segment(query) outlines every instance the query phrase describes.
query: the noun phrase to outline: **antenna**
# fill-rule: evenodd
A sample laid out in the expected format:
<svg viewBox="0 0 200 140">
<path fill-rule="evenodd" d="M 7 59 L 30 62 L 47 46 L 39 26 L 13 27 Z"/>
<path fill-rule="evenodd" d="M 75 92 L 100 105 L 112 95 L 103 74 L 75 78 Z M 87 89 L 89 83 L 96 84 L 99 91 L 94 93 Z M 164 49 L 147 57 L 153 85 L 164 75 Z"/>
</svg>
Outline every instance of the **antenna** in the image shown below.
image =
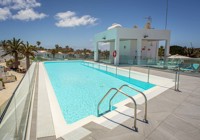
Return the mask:
<svg viewBox="0 0 200 140">
<path fill-rule="evenodd" d="M 166 0 L 166 11 L 165 24 L 165 31 L 167 28 L 168 16 L 168 0 Z"/>
</svg>

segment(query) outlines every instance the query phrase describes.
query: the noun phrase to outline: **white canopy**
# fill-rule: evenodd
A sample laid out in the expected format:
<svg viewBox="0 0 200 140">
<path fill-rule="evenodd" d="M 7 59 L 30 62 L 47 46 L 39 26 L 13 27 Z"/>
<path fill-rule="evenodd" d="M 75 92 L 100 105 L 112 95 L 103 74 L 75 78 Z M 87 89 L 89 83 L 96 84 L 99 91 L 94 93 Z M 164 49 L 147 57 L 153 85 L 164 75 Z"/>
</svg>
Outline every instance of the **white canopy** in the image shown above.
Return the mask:
<svg viewBox="0 0 200 140">
<path fill-rule="evenodd" d="M 115 23 L 113 23 L 112 26 L 108 27 L 107 30 L 113 29 L 114 28 L 118 28 L 122 27 L 122 25 Z"/>
<path fill-rule="evenodd" d="M 176 55 L 172 55 L 167 58 L 171 59 L 189 59 L 190 57 L 185 56 L 177 54 Z"/>
</svg>

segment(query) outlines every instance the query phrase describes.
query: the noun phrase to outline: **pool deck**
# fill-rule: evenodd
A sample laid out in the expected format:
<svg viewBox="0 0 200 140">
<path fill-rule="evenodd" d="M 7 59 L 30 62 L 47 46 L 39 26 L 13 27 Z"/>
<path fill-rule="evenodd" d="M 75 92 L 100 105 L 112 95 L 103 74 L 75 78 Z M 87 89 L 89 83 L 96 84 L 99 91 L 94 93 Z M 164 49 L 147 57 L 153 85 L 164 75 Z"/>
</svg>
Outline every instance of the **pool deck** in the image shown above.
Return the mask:
<svg viewBox="0 0 200 140">
<path fill-rule="evenodd" d="M 167 140 L 199 140 L 200 136 L 200 88 L 199 84 L 200 82 L 200 78 L 182 75 L 180 77 L 180 92 L 174 91 L 174 88 L 171 88 L 165 91 L 161 94 L 153 98 L 148 101 L 148 124 L 142 122 L 144 112 L 143 110 L 144 104 L 138 106 L 139 113 L 137 122 L 138 132 L 132 130 L 133 123 L 132 110 L 127 110 L 120 112 L 121 117 L 106 120 L 111 124 L 99 125 L 95 120 L 76 129 L 67 134 L 57 138 L 59 140 L 76 140 L 80 139 L 85 140 L 130 140 L 134 139 L 139 140 L 160 140 L 158 139 Z M 36 134 L 29 139 L 47 140 L 56 140 L 56 134 L 54 129 L 53 120 L 50 112 L 50 108 L 49 97 L 41 93 L 49 88 L 42 86 L 44 79 L 41 79 L 40 74 L 43 75 L 41 70 L 39 73 L 39 85 L 35 88 L 38 89 L 38 95 L 35 96 L 34 102 L 37 108 L 33 110 L 33 115 L 32 120 L 36 120 L 36 123 L 32 122 L 33 127 L 30 132 Z M 174 73 L 170 73 L 157 70 L 151 70 L 151 74 L 168 78 L 174 79 L 175 75 Z M 147 69 L 135 67 L 132 67 L 132 70 L 138 71 L 142 72 L 147 73 Z M 134 106 L 130 102 L 125 106 L 130 107 Z M 113 124 L 118 124 L 111 128 L 107 127 L 108 125 L 113 126 Z M 37 88 L 41 85 L 43 88 Z M 43 116 L 47 116 L 48 113 L 48 117 L 40 117 Z M 124 121 L 120 121 L 125 117 Z M 125 70 L 129 68 L 124 67 Z M 107 119 L 106 116 L 103 118 Z"/>
</svg>

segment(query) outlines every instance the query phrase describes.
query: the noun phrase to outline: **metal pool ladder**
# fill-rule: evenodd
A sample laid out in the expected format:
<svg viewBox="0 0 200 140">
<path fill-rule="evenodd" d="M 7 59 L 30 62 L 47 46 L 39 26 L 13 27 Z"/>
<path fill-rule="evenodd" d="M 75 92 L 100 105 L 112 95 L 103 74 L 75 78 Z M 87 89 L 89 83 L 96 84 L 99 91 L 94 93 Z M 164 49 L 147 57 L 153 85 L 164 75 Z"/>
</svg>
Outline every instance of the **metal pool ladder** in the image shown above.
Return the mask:
<svg viewBox="0 0 200 140">
<path fill-rule="evenodd" d="M 101 104 L 104 100 L 109 94 L 110 92 L 114 90 L 116 91 L 114 95 L 111 98 L 109 102 L 109 111 L 111 111 L 111 106 L 113 98 L 119 93 L 120 93 L 125 96 L 129 98 L 133 101 L 134 105 L 134 125 L 133 127 L 136 132 L 138 131 L 137 127 L 136 127 L 137 111 L 137 105 L 135 99 L 131 96 L 127 94 L 120 90 L 123 89 L 125 87 L 127 87 L 143 95 L 143 96 L 145 100 L 145 107 L 144 122 L 147 123 L 148 123 L 147 116 L 147 98 L 144 93 L 130 86 L 125 84 L 126 85 L 122 85 L 119 89 L 115 88 L 111 88 L 104 96 L 100 101 L 98 104 L 97 110 L 97 114 L 98 116 L 102 115 L 98 112 L 100 112 L 100 106 Z M 104 114 L 103 112 L 102 114 Z"/>
</svg>

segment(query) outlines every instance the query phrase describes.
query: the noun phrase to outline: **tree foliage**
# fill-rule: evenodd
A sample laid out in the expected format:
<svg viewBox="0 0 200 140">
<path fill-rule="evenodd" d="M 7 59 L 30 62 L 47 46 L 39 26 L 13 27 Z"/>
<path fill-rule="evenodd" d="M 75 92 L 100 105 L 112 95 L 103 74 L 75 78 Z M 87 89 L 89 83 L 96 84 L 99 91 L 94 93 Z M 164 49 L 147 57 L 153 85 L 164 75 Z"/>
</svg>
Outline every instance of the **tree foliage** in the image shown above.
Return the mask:
<svg viewBox="0 0 200 140">
<path fill-rule="evenodd" d="M 165 50 L 163 46 L 160 46 L 159 50 L 158 48 L 158 55 L 161 59 L 164 55 L 164 52 Z"/>
<path fill-rule="evenodd" d="M 180 55 L 185 55 L 184 48 L 184 47 L 176 45 L 172 46 L 170 46 L 170 54 L 173 55 L 179 54 Z"/>
<path fill-rule="evenodd" d="M 23 48 L 22 46 L 21 52 L 26 58 L 26 68 L 28 69 L 30 66 L 30 56 L 34 57 L 34 52 L 37 52 L 36 46 L 31 45 L 27 42 L 25 45 L 23 42 Z"/>
<path fill-rule="evenodd" d="M 54 59 L 55 57 L 55 56 L 58 52 L 58 50 L 57 49 L 53 49 L 52 48 L 51 53 L 53 56 Z"/>
<path fill-rule="evenodd" d="M 1 42 L 2 46 L 1 44 L 3 50 L 4 50 L 5 53 L 1 56 L 3 57 L 9 55 L 14 56 L 15 62 L 14 60 L 14 65 L 15 69 L 17 69 L 19 64 L 19 55 L 21 52 L 22 47 L 23 43 L 24 42 L 19 39 L 14 38 L 11 40 L 5 40 Z"/>
<path fill-rule="evenodd" d="M 38 40 L 36 43 L 38 47 L 39 48 L 41 44 L 40 40 L 39 42 Z"/>
<path fill-rule="evenodd" d="M 199 48 L 187 47 L 186 46 L 184 47 L 176 45 L 172 46 L 170 46 L 170 54 L 172 55 L 176 55 L 177 54 L 186 56 L 195 58 L 200 57 L 200 49 Z"/>
<path fill-rule="evenodd" d="M 3 57 L 8 56 L 6 55 L 10 55 L 14 57 L 14 62 L 12 66 L 11 67 L 15 69 L 18 69 L 19 63 L 19 56 L 25 56 L 26 58 L 27 64 L 26 62 L 27 66 L 26 68 L 28 69 L 30 65 L 30 59 L 29 61 L 30 57 L 29 59 L 30 56 L 34 56 L 33 50 L 34 51 L 36 51 L 36 47 L 32 45 L 31 45 L 27 42 L 25 45 L 21 39 L 12 38 L 14 39 L 9 40 L 5 40 L 1 41 L 0 46 L 2 49 L 4 53 L 2 56 Z"/>
</svg>

